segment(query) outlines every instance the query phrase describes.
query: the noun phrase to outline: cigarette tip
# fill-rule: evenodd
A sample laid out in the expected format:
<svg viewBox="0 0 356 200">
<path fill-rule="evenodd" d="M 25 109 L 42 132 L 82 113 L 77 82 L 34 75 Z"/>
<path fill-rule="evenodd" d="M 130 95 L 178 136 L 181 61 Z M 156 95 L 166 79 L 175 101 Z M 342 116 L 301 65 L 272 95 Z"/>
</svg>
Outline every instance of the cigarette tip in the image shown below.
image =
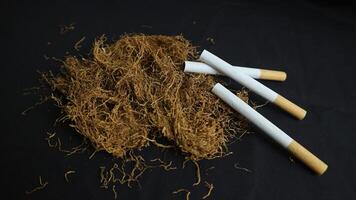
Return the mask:
<svg viewBox="0 0 356 200">
<path fill-rule="evenodd" d="M 328 165 L 325 164 L 324 168 L 320 170 L 317 174 L 319 176 L 323 175 L 327 170 L 328 169 Z"/>
<path fill-rule="evenodd" d="M 182 71 L 186 72 L 187 70 L 187 65 L 189 65 L 189 61 L 185 61 L 184 64 L 184 70 Z"/>
</svg>

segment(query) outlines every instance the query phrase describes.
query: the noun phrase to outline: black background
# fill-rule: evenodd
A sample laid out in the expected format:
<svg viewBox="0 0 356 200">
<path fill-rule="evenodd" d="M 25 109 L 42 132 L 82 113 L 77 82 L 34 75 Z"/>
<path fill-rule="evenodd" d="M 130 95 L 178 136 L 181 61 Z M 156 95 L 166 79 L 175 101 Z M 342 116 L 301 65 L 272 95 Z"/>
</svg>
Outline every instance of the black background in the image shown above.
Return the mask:
<svg viewBox="0 0 356 200">
<path fill-rule="evenodd" d="M 121 34 L 133 32 L 151 34 L 183 35 L 196 45 L 209 50 L 232 64 L 244 66 L 256 66 L 283 70 L 288 73 L 287 82 L 262 82 L 308 110 L 307 118 L 299 122 L 271 105 L 258 109 L 261 113 L 330 165 L 328 171 L 322 176 L 318 177 L 298 162 L 291 162 L 288 154 L 257 131 L 246 136 L 240 141 L 229 146 L 234 154 L 226 158 L 200 162 L 202 170 L 215 166 L 203 179 L 213 183 L 215 187 L 211 199 L 356 199 L 356 93 L 355 89 L 356 45 L 356 26 L 355 3 L 342 1 L 246 1 L 163 1 L 159 2 L 111 1 L 52 1 L 2 2 L 1 73 L 1 137 L 0 141 L 2 195 L 12 199 L 114 199 L 111 189 L 106 190 L 99 188 L 99 166 L 112 166 L 113 161 L 110 155 L 101 152 L 89 161 L 87 153 L 67 157 L 62 153 L 49 148 L 45 140 L 46 132 L 53 130 L 53 122 L 60 115 L 60 111 L 49 103 L 38 107 L 25 116 L 20 113 L 37 101 L 36 95 L 22 96 L 24 89 L 37 85 L 38 74 L 36 70 L 57 70 L 58 63 L 44 59 L 43 55 L 63 58 L 67 52 L 74 55 L 87 54 L 94 39 L 104 33 L 111 39 L 117 39 Z M 205 186 L 192 187 L 195 177 L 195 167 L 190 163 L 186 168 L 168 172 L 157 169 L 145 173 L 141 181 L 142 189 L 118 186 L 118 199 L 184 199 L 184 194 L 172 195 L 172 191 L 184 187 L 192 191 L 191 199 L 200 199 L 206 192 Z M 57 129 L 62 138 L 77 145 L 82 139 L 73 129 L 62 126 Z M 45 189 L 29 195 L 24 193 L 38 184 L 38 175 L 50 182 Z M 75 23 L 75 30 L 63 35 L 59 35 L 59 25 Z M 83 36 L 87 36 L 80 53 L 73 49 L 73 45 Z M 69 183 L 65 182 L 63 174 L 69 170 L 76 170 Z M 234 168 L 235 162 L 253 171 L 249 173 Z M 181 155 L 169 152 L 170 157 L 177 157 L 178 161 L 183 159 Z M 208 36 L 215 39 L 214 45 L 207 41 Z"/>
</svg>

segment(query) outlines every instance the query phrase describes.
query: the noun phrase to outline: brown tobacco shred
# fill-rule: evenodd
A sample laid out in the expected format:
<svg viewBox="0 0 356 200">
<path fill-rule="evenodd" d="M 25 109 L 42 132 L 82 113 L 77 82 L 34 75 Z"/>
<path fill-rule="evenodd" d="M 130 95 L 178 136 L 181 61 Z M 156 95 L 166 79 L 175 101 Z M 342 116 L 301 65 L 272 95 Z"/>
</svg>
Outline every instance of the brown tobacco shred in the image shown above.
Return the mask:
<svg viewBox="0 0 356 200">
<path fill-rule="evenodd" d="M 184 61 L 197 59 L 197 50 L 191 43 L 181 36 L 147 35 L 137 34 L 139 35 L 125 35 L 113 43 L 107 43 L 104 35 L 94 42 L 91 57 L 87 58 L 78 58 L 70 55 L 62 61 L 61 72 L 55 75 L 51 72 L 45 73 L 42 77 L 51 90 L 50 98 L 64 111 L 65 115 L 59 122 L 70 120 L 70 126 L 90 140 L 96 151 L 95 152 L 103 150 L 127 162 L 131 162 L 134 167 L 131 172 L 125 175 L 125 167 L 114 168 L 124 174 L 119 183 L 130 183 L 140 177 L 147 167 L 144 158 L 133 153 L 150 145 L 154 145 L 160 148 L 168 148 L 175 147 L 185 154 L 189 160 L 213 159 L 227 154 L 227 143 L 238 133 L 243 133 L 247 127 L 247 121 L 231 109 L 210 92 L 215 82 L 212 76 L 195 74 L 187 74 L 183 72 Z M 163 138 L 170 141 L 169 145 L 159 143 L 157 138 Z M 112 175 L 108 172 L 108 177 L 102 180 L 104 187 Z M 237 94 L 244 99 L 248 98 L 248 94 L 242 92 Z M 169 170 L 171 165 L 162 164 Z M 60 147 L 60 140 L 56 144 Z"/>
<path fill-rule="evenodd" d="M 199 185 L 201 181 L 200 168 L 199 164 L 195 161 L 193 159 L 193 163 L 194 163 L 196 167 L 197 181 L 192 185 L 194 186 Z"/>
<path fill-rule="evenodd" d="M 173 194 L 177 194 L 182 192 L 186 192 L 186 200 L 189 200 L 190 198 L 190 196 L 191 192 L 189 190 L 185 189 L 181 189 L 177 190 L 171 193 Z"/>
<path fill-rule="evenodd" d="M 208 189 L 208 193 L 201 198 L 204 199 L 208 198 L 211 194 L 212 190 L 213 192 L 214 186 L 214 185 L 205 181 L 205 184 Z"/>
<path fill-rule="evenodd" d="M 60 34 L 62 35 L 66 34 L 66 33 L 71 31 L 75 29 L 75 23 L 72 23 L 68 25 L 59 25 L 60 30 Z"/>
<path fill-rule="evenodd" d="M 82 44 L 84 41 L 86 37 L 85 36 L 83 37 L 78 41 L 75 43 L 74 48 L 75 50 L 79 51 L 82 46 Z"/>
<path fill-rule="evenodd" d="M 70 182 L 69 181 L 68 175 L 76 173 L 75 171 L 71 170 L 72 171 L 67 171 L 64 175 L 66 182 Z"/>
<path fill-rule="evenodd" d="M 168 162 L 163 161 L 159 158 L 155 158 L 157 159 L 153 159 L 149 161 L 154 162 L 158 161 L 159 163 L 159 165 L 153 166 L 150 167 L 160 167 L 164 169 L 166 171 L 174 170 L 178 168 L 174 166 L 172 166 L 173 162 L 172 161 Z"/>
<path fill-rule="evenodd" d="M 46 180 L 44 183 L 41 176 L 39 176 L 39 186 L 36 187 L 30 191 L 26 191 L 26 194 L 31 194 L 37 191 L 44 189 L 48 184 L 48 183 Z"/>
<path fill-rule="evenodd" d="M 243 167 L 240 166 L 239 163 L 235 163 L 234 166 L 234 168 L 239 170 L 244 171 L 248 173 L 252 173 L 252 171 L 250 169 Z"/>
<path fill-rule="evenodd" d="M 116 185 L 113 185 L 112 188 L 112 190 L 114 194 L 114 199 L 117 199 L 117 196 Z"/>
<path fill-rule="evenodd" d="M 212 170 L 215 169 L 215 166 L 212 166 L 208 168 L 205 170 L 205 175 L 208 175 L 210 173 L 208 172 Z"/>
<path fill-rule="evenodd" d="M 86 138 L 83 138 L 82 142 L 78 145 L 70 148 L 71 149 L 65 149 L 62 147 L 62 143 L 60 138 L 58 137 L 56 137 L 56 133 L 51 133 L 47 132 L 47 136 L 48 135 L 45 139 L 47 142 L 49 147 L 59 149 L 57 150 L 66 154 L 66 156 L 70 156 L 74 154 L 81 153 L 85 152 L 88 148 L 88 143 Z"/>
<path fill-rule="evenodd" d="M 63 62 L 62 73 L 55 75 L 48 73 L 43 76 L 54 91 L 60 91 L 60 95 L 53 93 L 52 97 L 58 106 L 64 110 L 67 118 L 72 122 L 71 126 L 88 138 L 97 149 L 104 150 L 118 157 L 124 157 L 128 151 L 143 148 L 158 137 L 164 137 L 174 142 L 176 146 L 189 155 L 191 159 L 196 160 L 213 158 L 224 154 L 224 148 L 232 133 L 224 131 L 237 127 L 246 130 L 245 120 L 236 120 L 232 111 L 215 96 L 210 91 L 214 83 L 213 78 L 205 75 L 185 74 L 182 69 L 184 60 L 193 59 L 197 56 L 195 48 L 181 36 L 163 36 L 127 35 L 112 44 L 106 44 L 103 36 L 94 43 L 93 52 L 93 58 L 89 59 L 72 57 L 67 57 Z"/>
</svg>

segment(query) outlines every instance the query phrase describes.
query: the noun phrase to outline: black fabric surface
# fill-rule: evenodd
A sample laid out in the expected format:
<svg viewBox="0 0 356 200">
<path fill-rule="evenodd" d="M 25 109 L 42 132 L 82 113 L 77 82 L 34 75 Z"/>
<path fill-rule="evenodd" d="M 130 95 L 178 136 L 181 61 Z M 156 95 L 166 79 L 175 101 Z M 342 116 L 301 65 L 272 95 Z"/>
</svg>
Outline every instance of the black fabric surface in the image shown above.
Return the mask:
<svg viewBox="0 0 356 200">
<path fill-rule="evenodd" d="M 99 166 L 110 166 L 115 162 L 110 155 L 99 153 L 92 159 L 88 159 L 90 152 L 69 157 L 49 147 L 44 139 L 47 131 L 53 130 L 53 123 L 61 112 L 49 103 L 40 106 L 24 116 L 20 113 L 38 100 L 35 95 L 22 96 L 24 89 L 36 86 L 39 75 L 36 71 L 55 70 L 58 63 L 44 59 L 44 54 L 50 57 L 63 58 L 67 53 L 77 55 L 88 53 L 95 38 L 105 33 L 112 40 L 125 33 L 165 34 L 170 35 L 181 34 L 196 45 L 209 50 L 234 65 L 261 67 L 286 71 L 289 75 L 285 82 L 261 81 L 266 85 L 306 109 L 308 113 L 304 120 L 297 121 L 271 104 L 259 109 L 261 113 L 327 163 L 330 169 L 322 176 L 318 177 L 297 161 L 291 162 L 288 153 L 265 137 L 257 130 L 229 146 L 234 154 L 225 158 L 200 162 L 203 179 L 215 185 L 210 199 L 351 199 L 356 199 L 356 133 L 356 93 L 355 89 L 356 59 L 356 26 L 355 3 L 332 1 L 206 1 L 156 1 L 109 1 L 52 1 L 2 2 L 2 32 L 1 75 L 1 175 L 1 189 L 6 199 L 114 199 L 111 189 L 105 190 L 100 187 Z M 158 169 L 146 172 L 141 179 L 141 189 L 135 187 L 131 189 L 126 186 L 117 186 L 118 199 L 185 199 L 184 194 L 171 195 L 175 189 L 186 188 L 192 192 L 191 199 L 200 199 L 207 191 L 203 184 L 194 188 L 195 170 L 193 163 L 189 163 L 186 168 L 168 172 Z M 82 138 L 72 129 L 63 124 L 56 130 L 63 140 L 73 144 L 79 144 Z M 49 182 L 46 188 L 30 195 L 24 193 L 38 184 L 38 176 Z M 63 35 L 59 34 L 59 25 L 74 23 L 75 29 Z M 73 45 L 83 36 L 87 36 L 79 53 L 73 49 Z M 70 170 L 77 171 L 70 178 L 70 183 L 65 182 L 64 173 Z M 166 156 L 182 161 L 183 157 L 179 154 L 168 151 Z M 251 173 L 233 168 L 236 163 L 251 170 Z M 212 166 L 216 167 L 206 175 L 204 170 Z M 207 37 L 214 38 L 215 44 L 208 42 Z M 232 83 L 231 88 L 240 88 L 238 84 Z M 253 100 L 263 103 L 260 98 L 254 96 Z M 148 156 L 152 151 L 145 151 Z"/>
</svg>

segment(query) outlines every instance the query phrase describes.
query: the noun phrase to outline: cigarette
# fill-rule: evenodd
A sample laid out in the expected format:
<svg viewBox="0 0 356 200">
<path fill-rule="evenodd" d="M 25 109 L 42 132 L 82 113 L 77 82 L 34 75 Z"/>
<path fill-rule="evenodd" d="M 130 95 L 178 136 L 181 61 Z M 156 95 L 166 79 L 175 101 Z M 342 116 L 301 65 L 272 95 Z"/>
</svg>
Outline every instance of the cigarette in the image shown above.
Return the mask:
<svg viewBox="0 0 356 200">
<path fill-rule="evenodd" d="M 233 66 L 211 53 L 205 50 L 201 54 L 199 59 L 212 67 L 217 71 L 231 78 L 252 91 L 269 101 L 276 105 L 301 121 L 305 117 L 306 111 L 300 107 L 290 101 L 262 84 L 249 76 L 243 73 L 236 73 Z"/>
<path fill-rule="evenodd" d="M 237 66 L 233 66 L 233 70 L 237 73 L 243 73 L 255 79 L 269 80 L 280 81 L 285 81 L 287 76 L 287 75 L 284 71 L 271 70 L 255 68 Z M 200 73 L 205 74 L 220 75 L 224 75 L 212 67 L 206 64 L 201 62 L 185 61 L 185 65 L 184 72 L 191 73 Z"/>
<path fill-rule="evenodd" d="M 227 104 L 235 110 L 245 117 L 256 126 L 263 131 L 277 143 L 289 151 L 293 155 L 301 161 L 316 173 L 321 176 L 327 169 L 329 167 L 322 161 L 289 136 L 275 125 L 252 108 L 246 103 L 227 89 L 221 84 L 217 83 L 211 91 Z"/>
</svg>

